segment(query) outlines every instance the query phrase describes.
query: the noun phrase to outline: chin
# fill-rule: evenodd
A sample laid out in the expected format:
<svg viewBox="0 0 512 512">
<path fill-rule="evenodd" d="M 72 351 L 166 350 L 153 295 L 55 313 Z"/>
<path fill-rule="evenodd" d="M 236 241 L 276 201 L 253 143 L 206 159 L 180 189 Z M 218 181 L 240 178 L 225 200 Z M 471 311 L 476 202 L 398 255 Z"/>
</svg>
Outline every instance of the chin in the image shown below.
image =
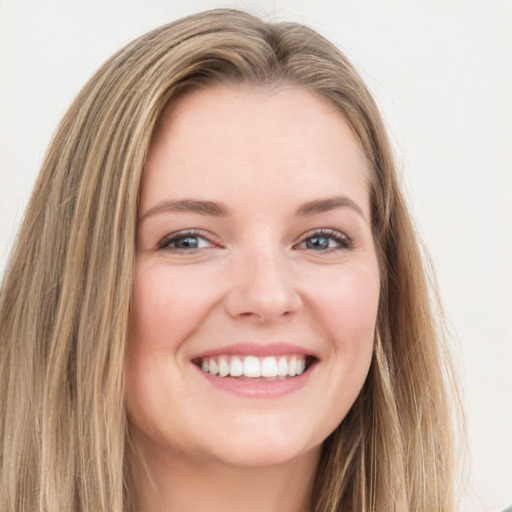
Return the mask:
<svg viewBox="0 0 512 512">
<path fill-rule="evenodd" d="M 217 461 L 222 464 L 228 466 L 243 469 L 251 469 L 281 467 L 289 464 L 293 464 L 302 459 L 316 458 L 320 451 L 320 446 L 314 447 L 303 451 L 295 449 L 291 449 L 291 447 L 277 447 L 272 443 L 267 443 L 266 446 L 254 445 L 248 449 L 219 453 L 217 457 Z"/>
<path fill-rule="evenodd" d="M 260 419 L 257 425 L 252 426 L 246 425 L 242 428 L 237 430 L 223 430 L 221 435 L 217 436 L 215 442 L 212 435 L 210 446 L 202 449 L 203 453 L 210 452 L 217 461 L 232 466 L 243 468 L 260 468 L 284 465 L 303 458 L 316 457 L 320 451 L 324 436 L 315 439 L 310 433 L 302 431 L 297 424 L 293 425 L 289 423 L 285 426 L 279 424 L 263 425 Z M 325 438 L 330 433 L 326 431 Z"/>
</svg>

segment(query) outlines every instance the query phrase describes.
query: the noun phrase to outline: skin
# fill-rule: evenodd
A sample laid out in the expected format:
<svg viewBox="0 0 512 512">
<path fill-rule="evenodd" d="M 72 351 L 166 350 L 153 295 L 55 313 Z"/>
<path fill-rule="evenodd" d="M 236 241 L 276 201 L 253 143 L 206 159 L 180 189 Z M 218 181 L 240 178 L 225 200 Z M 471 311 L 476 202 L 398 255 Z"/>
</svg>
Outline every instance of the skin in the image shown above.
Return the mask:
<svg viewBox="0 0 512 512">
<path fill-rule="evenodd" d="M 343 116 L 325 101 L 298 87 L 262 88 L 247 86 L 217 86 L 191 93 L 166 110 L 151 144 L 141 186 L 132 317 L 127 351 L 126 400 L 132 439 L 148 471 L 139 470 L 138 508 L 142 510 L 217 511 L 307 511 L 322 442 L 344 418 L 363 387 L 371 361 L 379 295 L 379 271 L 372 235 L 365 161 L 357 141 Z M 314 356 L 314 364 L 304 373 L 304 385 L 280 395 L 250 396 L 217 387 L 191 360 L 200 353 L 230 344 L 249 342 L 261 347 L 273 343 L 290 343 Z M 168 202 L 188 200 L 221 202 L 225 215 L 173 209 Z M 316 210 L 296 214 L 308 202 L 342 197 Z M 192 229 L 198 232 L 186 239 L 175 234 Z M 183 248 L 184 241 L 198 244 L 197 248 Z"/>
</svg>

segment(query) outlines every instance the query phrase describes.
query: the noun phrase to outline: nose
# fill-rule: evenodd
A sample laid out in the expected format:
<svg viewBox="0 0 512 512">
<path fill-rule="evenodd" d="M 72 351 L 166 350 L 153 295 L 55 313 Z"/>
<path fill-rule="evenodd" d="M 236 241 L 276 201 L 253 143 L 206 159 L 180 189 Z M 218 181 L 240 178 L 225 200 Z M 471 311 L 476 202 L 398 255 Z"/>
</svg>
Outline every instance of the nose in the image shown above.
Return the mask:
<svg viewBox="0 0 512 512">
<path fill-rule="evenodd" d="M 297 289 L 297 285 L 288 265 L 279 254 L 271 254 L 261 252 L 249 254 L 245 257 L 241 256 L 232 273 L 233 282 L 225 299 L 225 307 L 228 314 L 235 318 L 244 318 L 259 322 L 275 322 L 294 315 L 302 307 L 302 301 Z"/>
</svg>

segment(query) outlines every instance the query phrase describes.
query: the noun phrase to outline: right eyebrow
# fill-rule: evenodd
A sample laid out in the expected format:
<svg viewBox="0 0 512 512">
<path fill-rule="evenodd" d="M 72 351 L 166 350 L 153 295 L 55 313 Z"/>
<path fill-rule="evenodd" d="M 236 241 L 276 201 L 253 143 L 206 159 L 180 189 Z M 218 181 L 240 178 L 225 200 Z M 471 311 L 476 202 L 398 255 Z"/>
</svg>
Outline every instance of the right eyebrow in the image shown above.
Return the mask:
<svg viewBox="0 0 512 512">
<path fill-rule="evenodd" d="M 183 212 L 194 213 L 202 215 L 218 217 L 225 217 L 230 214 L 229 210 L 225 204 L 218 202 L 204 200 L 185 199 L 181 200 L 165 200 L 158 203 L 152 207 L 138 219 L 139 223 L 151 216 L 164 212 Z"/>
</svg>

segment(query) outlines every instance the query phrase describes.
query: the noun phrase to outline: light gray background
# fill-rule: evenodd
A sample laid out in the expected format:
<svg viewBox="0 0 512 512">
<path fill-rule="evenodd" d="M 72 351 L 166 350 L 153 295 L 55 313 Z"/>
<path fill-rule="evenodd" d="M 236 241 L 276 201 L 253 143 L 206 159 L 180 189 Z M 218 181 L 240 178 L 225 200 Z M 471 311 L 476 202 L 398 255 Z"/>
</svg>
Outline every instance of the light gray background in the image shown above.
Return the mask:
<svg viewBox="0 0 512 512">
<path fill-rule="evenodd" d="M 512 502 L 512 87 L 512 2 L 508 0 L 367 0 L 286 0 L 241 2 L 146 0 L 0 0 L 0 274 L 3 268 L 44 153 L 59 120 L 83 84 L 106 58 L 128 41 L 150 29 L 190 13 L 218 6 L 241 7 L 268 18 L 296 20 L 311 25 L 336 43 L 356 65 L 374 93 L 390 129 L 404 180 L 422 234 L 436 267 L 464 389 L 469 438 L 470 472 L 462 510 L 470 512 L 500 510 Z"/>
</svg>

